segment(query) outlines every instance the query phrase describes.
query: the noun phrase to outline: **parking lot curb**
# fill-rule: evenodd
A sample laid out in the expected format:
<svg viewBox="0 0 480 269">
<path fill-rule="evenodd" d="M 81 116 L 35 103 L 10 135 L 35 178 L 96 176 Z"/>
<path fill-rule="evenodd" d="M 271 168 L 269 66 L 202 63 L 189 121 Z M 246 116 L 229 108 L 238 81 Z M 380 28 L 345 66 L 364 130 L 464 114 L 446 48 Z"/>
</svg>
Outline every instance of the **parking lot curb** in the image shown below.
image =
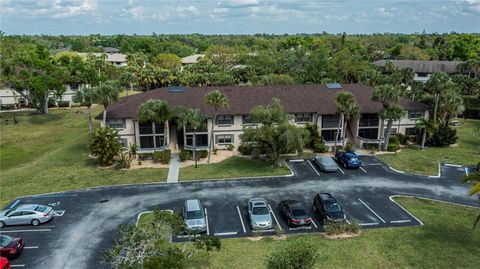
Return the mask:
<svg viewBox="0 0 480 269">
<path fill-rule="evenodd" d="M 440 200 L 439 199 L 429 198 L 419 196 L 407 195 L 393 195 L 389 197 L 399 197 L 414 198 L 418 199 L 431 201 L 444 203 L 457 206 L 461 206 L 470 208 L 479 209 L 480 209 L 480 206 L 476 206 L 463 204 L 452 202 Z"/>
<path fill-rule="evenodd" d="M 379 158 L 375 155 L 362 155 L 365 156 L 372 156 L 378 160 L 380 162 L 386 166 L 391 170 L 397 173 L 405 174 L 410 175 L 426 177 L 431 178 L 440 178 L 441 176 L 441 164 L 439 161 L 438 166 L 438 174 L 436 175 L 429 175 L 413 173 L 404 171 L 398 170 L 392 167 Z"/>
</svg>

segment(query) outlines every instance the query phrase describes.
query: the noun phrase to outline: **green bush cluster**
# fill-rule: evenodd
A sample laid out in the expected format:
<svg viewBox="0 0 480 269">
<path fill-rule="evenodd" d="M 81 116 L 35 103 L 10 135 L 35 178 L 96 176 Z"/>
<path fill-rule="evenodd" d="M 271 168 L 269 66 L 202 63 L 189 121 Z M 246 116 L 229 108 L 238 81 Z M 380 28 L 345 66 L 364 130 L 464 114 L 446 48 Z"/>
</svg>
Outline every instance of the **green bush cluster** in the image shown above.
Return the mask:
<svg viewBox="0 0 480 269">
<path fill-rule="evenodd" d="M 346 143 L 345 150 L 347 152 L 353 152 L 354 150 L 353 143 L 349 141 Z"/>
<path fill-rule="evenodd" d="M 346 222 L 336 223 L 329 221 L 325 222 L 325 230 L 328 236 L 329 235 L 337 235 L 345 233 L 351 233 L 355 234 L 359 232 L 360 226 L 354 220 L 349 223 Z"/>
<path fill-rule="evenodd" d="M 226 144 L 226 149 L 230 151 L 233 151 L 235 147 L 233 144 L 228 144 L 227 146 Z"/>
<path fill-rule="evenodd" d="M 268 255 L 266 261 L 265 259 L 267 269 L 312 269 L 319 258 L 318 247 L 312 243 L 303 239 L 296 239 L 294 240 L 288 240 L 272 250 L 272 252 Z"/>
<path fill-rule="evenodd" d="M 455 144 L 458 138 L 456 135 L 457 131 L 456 129 L 444 125 L 444 126 L 439 127 L 431 137 L 426 141 L 427 145 L 433 146 L 436 147 L 443 147 L 447 146 L 451 144 Z"/>
<path fill-rule="evenodd" d="M 379 143 L 364 143 L 363 146 L 365 149 L 374 150 L 378 149 Z"/>
<path fill-rule="evenodd" d="M 253 150 L 255 146 L 251 143 L 243 143 L 239 145 L 238 150 L 242 155 L 251 155 Z"/>
<path fill-rule="evenodd" d="M 138 153 L 138 160 L 147 160 L 152 159 L 152 155 L 154 154 L 151 153 Z"/>
<path fill-rule="evenodd" d="M 187 160 L 191 159 L 191 152 L 187 150 L 181 150 L 179 154 L 179 157 L 182 162 Z"/>
<path fill-rule="evenodd" d="M 326 145 L 322 143 L 316 143 L 313 148 L 314 152 L 319 153 L 324 153 L 328 151 L 329 147 Z"/>
<path fill-rule="evenodd" d="M 161 151 L 156 151 L 152 154 L 152 158 L 154 163 L 158 163 L 160 162 L 164 164 L 168 164 L 170 162 L 171 158 L 171 150 L 169 149 Z"/>
<path fill-rule="evenodd" d="M 390 137 L 388 146 L 387 147 L 387 151 L 392 152 L 393 152 L 399 149 L 400 148 L 399 143 L 400 145 L 399 138 L 395 135 L 394 135 Z"/>
<path fill-rule="evenodd" d="M 58 107 L 68 107 L 70 106 L 70 102 L 66 101 L 58 101 L 57 104 Z"/>
<path fill-rule="evenodd" d="M 305 146 L 309 148 L 314 149 L 318 144 L 322 144 L 322 141 L 323 139 L 319 132 L 318 126 L 316 124 L 312 124 L 308 123 L 305 127 L 305 128 L 307 132 L 308 136 L 306 139 L 306 141 Z"/>
<path fill-rule="evenodd" d="M 197 154 L 201 157 L 199 158 L 207 158 L 208 156 L 208 151 L 206 150 L 202 150 L 198 152 L 200 154 Z"/>
</svg>

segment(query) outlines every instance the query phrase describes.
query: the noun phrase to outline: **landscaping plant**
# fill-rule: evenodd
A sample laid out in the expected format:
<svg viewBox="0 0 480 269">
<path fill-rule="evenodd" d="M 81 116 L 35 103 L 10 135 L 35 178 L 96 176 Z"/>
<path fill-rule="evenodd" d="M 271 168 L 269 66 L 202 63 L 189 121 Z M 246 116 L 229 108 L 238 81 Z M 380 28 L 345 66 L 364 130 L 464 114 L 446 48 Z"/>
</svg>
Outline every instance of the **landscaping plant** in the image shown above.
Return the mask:
<svg viewBox="0 0 480 269">
<path fill-rule="evenodd" d="M 272 252 L 267 256 L 266 263 L 266 269 L 312 269 L 319 258 L 318 247 L 306 240 L 302 239 L 289 240 L 272 250 Z"/>
<path fill-rule="evenodd" d="M 118 155 L 121 149 L 121 145 L 118 141 L 118 135 L 116 130 L 111 128 L 100 128 L 95 131 L 92 136 L 90 142 L 89 146 L 91 154 L 95 156 L 97 160 L 100 165 L 105 166 L 112 165 L 114 162 L 114 157 Z"/>
</svg>

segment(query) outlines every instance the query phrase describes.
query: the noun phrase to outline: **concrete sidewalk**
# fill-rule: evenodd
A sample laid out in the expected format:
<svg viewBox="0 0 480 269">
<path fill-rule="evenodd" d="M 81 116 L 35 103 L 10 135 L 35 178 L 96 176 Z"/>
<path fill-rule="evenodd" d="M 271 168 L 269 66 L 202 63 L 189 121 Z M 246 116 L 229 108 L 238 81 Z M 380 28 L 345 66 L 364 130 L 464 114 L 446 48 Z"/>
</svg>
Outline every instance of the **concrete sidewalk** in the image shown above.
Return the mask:
<svg viewBox="0 0 480 269">
<path fill-rule="evenodd" d="M 178 182 L 179 172 L 180 167 L 180 163 L 179 154 L 177 153 L 172 153 L 170 162 L 169 166 L 169 170 L 167 178 L 167 183 L 174 183 Z"/>
</svg>

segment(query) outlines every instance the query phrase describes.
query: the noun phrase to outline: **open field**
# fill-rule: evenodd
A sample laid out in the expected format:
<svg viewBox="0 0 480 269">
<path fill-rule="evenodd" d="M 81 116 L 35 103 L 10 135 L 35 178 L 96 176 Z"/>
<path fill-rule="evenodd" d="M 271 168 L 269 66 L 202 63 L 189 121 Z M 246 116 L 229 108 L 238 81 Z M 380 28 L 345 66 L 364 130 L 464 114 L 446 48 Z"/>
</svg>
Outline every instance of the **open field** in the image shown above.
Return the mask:
<svg viewBox="0 0 480 269">
<path fill-rule="evenodd" d="M 204 164 L 198 165 L 198 168 L 191 166 L 180 169 L 179 180 L 185 180 L 218 179 L 231 178 L 246 177 L 278 175 L 285 175 L 290 174 L 290 170 L 285 165 L 279 168 L 273 168 L 271 164 L 265 161 L 259 160 L 252 160 L 235 156 L 221 162 L 213 164 Z"/>
<path fill-rule="evenodd" d="M 363 230 L 361 236 L 356 238 L 337 240 L 328 240 L 319 235 L 290 236 L 287 240 L 295 240 L 300 237 L 312 242 L 319 248 L 320 258 L 315 268 L 477 268 L 480 263 L 480 243 L 480 230 L 472 231 L 471 227 L 475 217 L 480 213 L 478 209 L 450 205 L 442 203 L 410 198 L 396 198 L 400 203 L 424 222 L 426 226 L 416 227 L 386 228 Z M 190 264 L 191 268 L 264 268 L 264 259 L 269 252 L 284 241 L 275 241 L 271 238 L 265 238 L 255 242 L 245 239 L 230 239 L 222 240 L 222 250 L 205 256 L 197 257 Z"/>
<path fill-rule="evenodd" d="M 381 160 L 394 168 L 399 170 L 422 174 L 436 175 L 438 172 L 438 162 L 468 165 L 474 165 L 480 161 L 480 120 L 466 120 L 464 124 L 456 128 L 458 138 L 456 147 L 447 147 L 441 148 L 427 147 L 422 151 L 419 146 L 414 145 L 403 148 L 401 152 L 395 154 L 377 155 Z"/>
<path fill-rule="evenodd" d="M 14 117 L 10 114 L 1 114 L 0 119 L 1 124 L 0 163 L 1 174 L 0 185 L 0 205 L 3 206 L 17 196 L 67 190 L 105 185 L 132 183 L 165 181 L 168 169 L 141 169 L 130 171 L 119 171 L 108 169 L 98 169 L 93 160 L 89 159 L 87 146 L 88 138 L 87 108 L 73 108 L 52 110 L 49 115 L 27 114 L 18 114 L 19 124 L 11 124 L 5 125 L 4 119 Z M 101 112 L 102 107 L 98 106 L 92 111 L 94 116 Z M 98 127 L 98 121 L 93 124 Z"/>
</svg>

